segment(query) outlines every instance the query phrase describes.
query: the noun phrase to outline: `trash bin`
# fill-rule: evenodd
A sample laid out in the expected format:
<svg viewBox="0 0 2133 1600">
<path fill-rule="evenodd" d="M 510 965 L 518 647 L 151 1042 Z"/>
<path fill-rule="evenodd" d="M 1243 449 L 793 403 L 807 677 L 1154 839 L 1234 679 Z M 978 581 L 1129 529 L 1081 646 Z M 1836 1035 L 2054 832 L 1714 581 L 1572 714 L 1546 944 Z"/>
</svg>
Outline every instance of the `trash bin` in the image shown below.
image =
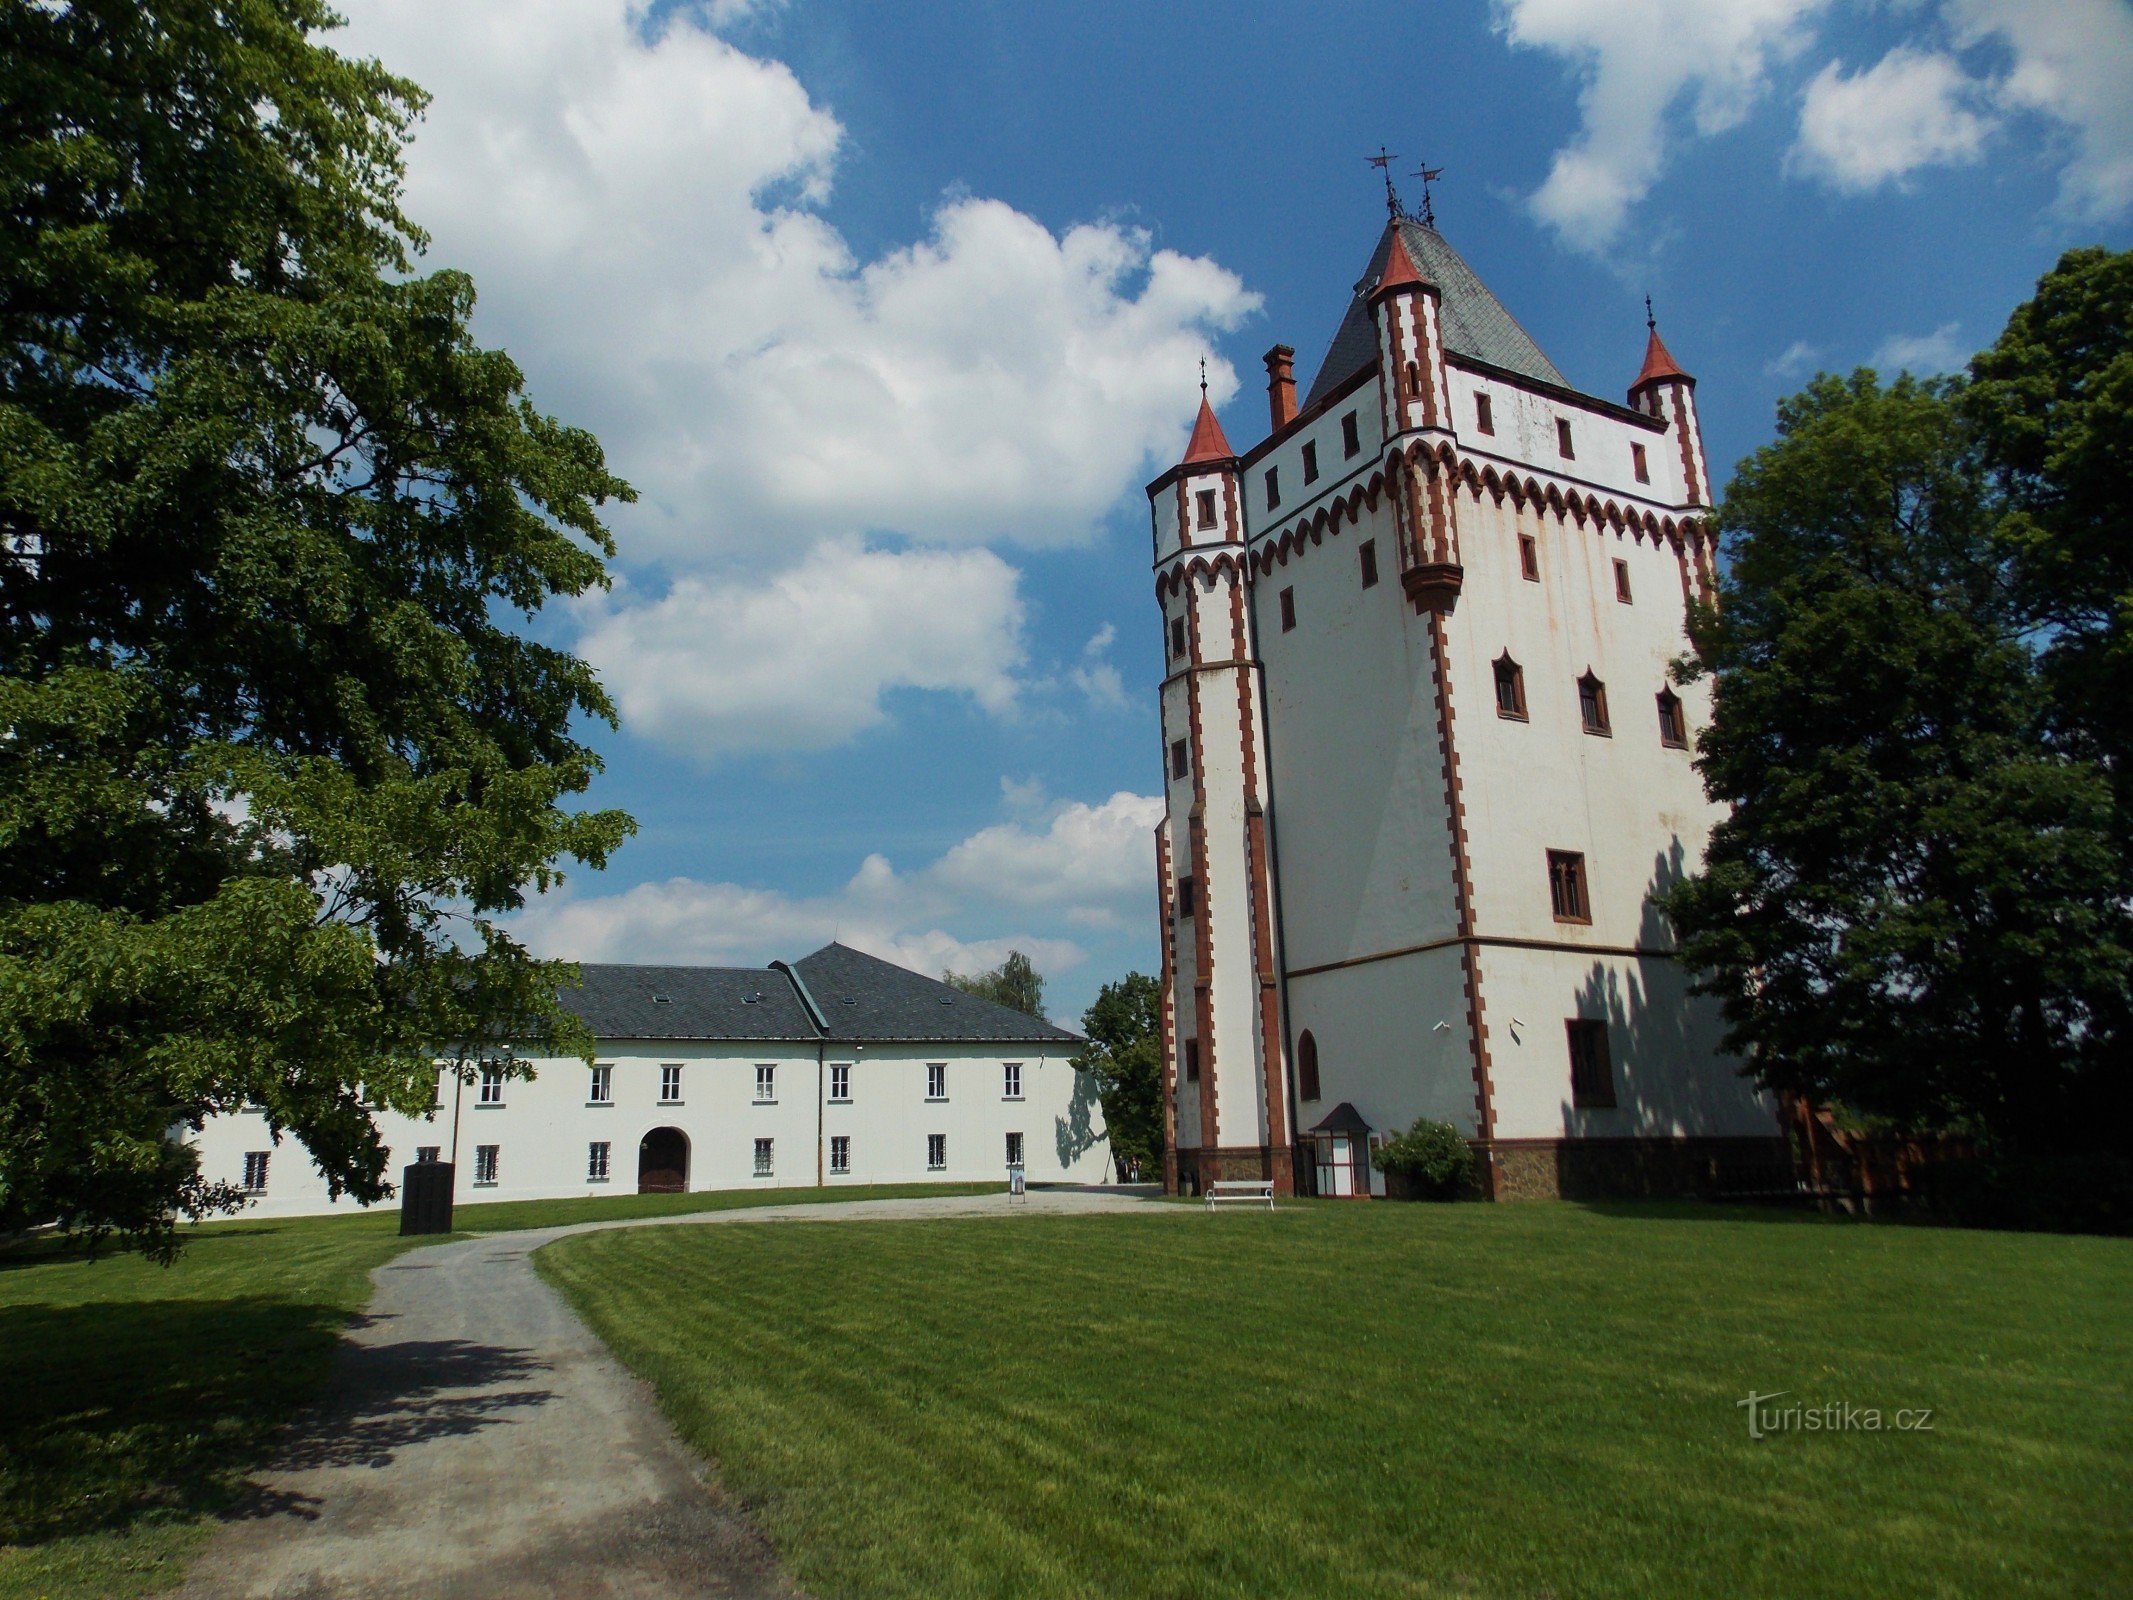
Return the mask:
<svg viewBox="0 0 2133 1600">
<path fill-rule="evenodd" d="M 1007 1168 L 1008 1180 L 1009 1199 L 1026 1199 L 1025 1166 L 1020 1163 L 1010 1163 Z"/>
<path fill-rule="evenodd" d="M 400 1235 L 404 1236 L 448 1233 L 452 1231 L 454 1164 L 440 1161 L 420 1161 L 408 1165 L 403 1169 Z"/>
</svg>

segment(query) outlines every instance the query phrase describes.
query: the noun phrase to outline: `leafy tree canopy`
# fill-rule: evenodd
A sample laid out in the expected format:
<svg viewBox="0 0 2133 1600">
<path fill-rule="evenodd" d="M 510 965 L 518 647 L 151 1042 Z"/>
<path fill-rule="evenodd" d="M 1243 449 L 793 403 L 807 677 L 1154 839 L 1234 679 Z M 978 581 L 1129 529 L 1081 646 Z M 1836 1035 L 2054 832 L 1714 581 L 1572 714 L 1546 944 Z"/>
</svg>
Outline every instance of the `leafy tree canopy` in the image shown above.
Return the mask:
<svg viewBox="0 0 2133 1600">
<path fill-rule="evenodd" d="M 1742 464 L 1721 513 L 1732 556 L 1719 607 L 1691 620 L 1697 655 L 1683 676 L 1715 670 L 1715 720 L 1700 739 L 1698 765 L 1709 793 L 1732 809 L 1714 832 L 1703 871 L 1661 897 L 1703 990 L 1722 999 L 1732 1047 L 1766 1085 L 1923 1128 L 1965 1129 L 2017 1148 L 2075 1135 L 2106 1102 L 2122 1095 L 2129 951 L 2126 862 L 2112 844 L 2110 791 L 2101 773 L 2046 738 L 2050 709 L 1998 537 L 2005 505 L 1962 409 L 1962 384 L 1901 378 L 1886 387 L 1863 370 L 1848 379 L 1825 376 L 1780 406 L 1778 439 Z"/>
<path fill-rule="evenodd" d="M 1044 1005 L 1044 980 L 1025 954 L 1012 950 L 999 968 L 967 975 L 944 970 L 943 981 L 966 993 L 1022 1012 L 1040 1020 L 1046 1020 Z"/>
<path fill-rule="evenodd" d="M 572 860 L 598 866 L 630 830 L 625 816 L 568 805 L 600 768 L 573 728 L 613 713 L 587 666 L 515 630 L 550 598 L 601 586 L 610 543 L 595 508 L 628 495 L 592 437 L 535 411 L 512 361 L 470 338 L 473 285 L 457 272 L 415 273 L 423 236 L 399 210 L 400 150 L 423 100 L 415 86 L 317 42 L 336 19 L 318 0 L 75 0 L 0 7 L 0 1226 L 49 1218 L 167 1248 L 174 1219 L 230 1204 L 221 1175 L 201 1175 L 176 1132 L 249 1105 L 307 1146 L 333 1190 L 371 1201 L 388 1192 L 383 1151 L 364 1103 L 418 1114 L 431 1103 L 437 1058 L 466 1060 L 513 1040 L 546 1053 L 590 1048 L 554 995 L 569 969 L 533 961 L 493 921 Z"/>
<path fill-rule="evenodd" d="M 1160 1023 L 1161 991 L 1157 978 L 1135 972 L 1105 986 L 1082 1017 L 1082 1031 L 1089 1043 L 1070 1060 L 1073 1067 L 1096 1077 L 1113 1155 L 1122 1165 L 1137 1161 L 1145 1172 L 1155 1170 L 1165 1154 Z"/>
</svg>

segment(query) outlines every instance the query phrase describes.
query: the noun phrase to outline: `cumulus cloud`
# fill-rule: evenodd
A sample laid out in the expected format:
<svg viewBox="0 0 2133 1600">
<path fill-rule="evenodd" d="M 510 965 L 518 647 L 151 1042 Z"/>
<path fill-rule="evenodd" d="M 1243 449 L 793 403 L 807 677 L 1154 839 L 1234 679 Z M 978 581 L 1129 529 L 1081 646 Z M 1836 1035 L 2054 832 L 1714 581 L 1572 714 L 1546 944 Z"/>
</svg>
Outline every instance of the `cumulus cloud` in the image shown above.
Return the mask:
<svg viewBox="0 0 2133 1600">
<path fill-rule="evenodd" d="M 1109 929 L 1148 911 L 1154 876 L 1152 831 L 1162 812 L 1162 800 L 1121 791 L 1100 804 L 1061 802 L 1033 819 L 1003 822 L 981 829 L 917 871 L 902 874 L 881 854 L 867 855 L 847 882 L 827 894 L 803 897 L 743 884 L 675 878 L 608 895 L 542 897 L 515 921 L 518 933 L 535 952 L 579 959 L 748 964 L 805 953 L 832 938 L 922 971 L 975 970 L 997 965 L 1011 949 L 1022 949 L 1047 975 L 1068 972 L 1086 961 L 1086 951 L 1062 927 Z"/>
<path fill-rule="evenodd" d="M 2071 213 L 2093 219 L 2115 217 L 2133 207 L 2133 7 L 2120 0 L 1947 0 L 1945 15 L 1960 45 L 1995 45 L 2009 54 L 2012 68 L 1991 87 L 1996 101 L 2008 110 L 2032 112 L 2062 124 L 2072 143 L 2061 176 L 2061 203 Z"/>
<path fill-rule="evenodd" d="M 1808 24 L 1828 0 L 1496 0 L 1496 26 L 1511 44 L 1544 49 L 1570 60 L 1582 79 L 1580 133 L 1554 157 L 1548 177 L 1528 201 L 1533 214 L 1573 245 L 1597 252 L 1618 242 L 1633 207 L 1645 198 L 1664 171 L 1676 108 L 1687 99 L 1696 132 L 1708 136 L 1738 125 L 1764 92 L 1770 67 L 1799 53 L 1810 37 Z"/>
<path fill-rule="evenodd" d="M 1821 359 L 1822 352 L 1819 348 L 1804 341 L 1796 340 L 1779 355 L 1766 364 L 1763 370 L 1766 376 L 1789 379 L 1796 378 L 1813 369 Z"/>
<path fill-rule="evenodd" d="M 1982 91 L 1951 55 L 1899 45 L 1871 68 L 1849 76 L 1833 61 L 1809 83 L 1802 100 L 1797 141 L 1787 159 L 1787 169 L 1815 177 L 1841 192 L 1863 193 L 1903 180 L 1920 167 L 1976 162 L 1997 123 L 1971 106 Z"/>
<path fill-rule="evenodd" d="M 1965 365 L 1972 354 L 1959 343 L 1957 322 L 1949 322 L 1924 335 L 1892 335 L 1884 339 L 1872 355 L 1870 364 L 1883 372 L 1908 371 L 1922 376 L 1953 371 Z"/>
</svg>

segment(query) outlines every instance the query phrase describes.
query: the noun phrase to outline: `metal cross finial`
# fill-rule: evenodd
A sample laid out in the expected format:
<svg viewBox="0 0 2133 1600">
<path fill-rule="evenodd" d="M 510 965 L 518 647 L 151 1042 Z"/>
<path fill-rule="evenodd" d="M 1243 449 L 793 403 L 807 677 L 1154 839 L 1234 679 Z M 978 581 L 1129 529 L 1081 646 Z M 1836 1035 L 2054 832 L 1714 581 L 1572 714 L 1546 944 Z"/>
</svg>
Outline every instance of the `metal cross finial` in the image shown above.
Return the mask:
<svg viewBox="0 0 2133 1600">
<path fill-rule="evenodd" d="M 1208 386 L 1206 374 L 1206 361 L 1204 355 L 1200 360 L 1200 379 L 1199 384 L 1204 403 L 1208 392 Z"/>
<path fill-rule="evenodd" d="M 1401 204 L 1394 186 L 1390 170 L 1390 162 L 1397 158 L 1381 144 L 1380 151 L 1377 155 L 1365 158 L 1367 163 L 1379 169 L 1384 177 L 1389 215 L 1397 221 L 1402 214 Z"/>
<path fill-rule="evenodd" d="M 1433 205 L 1430 187 L 1431 183 L 1442 177 L 1445 169 L 1441 167 L 1431 167 L 1425 164 L 1412 174 L 1422 180 L 1424 200 L 1420 219 L 1427 227 L 1435 228 Z"/>
<path fill-rule="evenodd" d="M 1651 298 L 1648 293 L 1644 298 L 1647 311 L 1647 325 L 1649 330 L 1656 332 L 1656 320 L 1653 311 Z"/>
</svg>

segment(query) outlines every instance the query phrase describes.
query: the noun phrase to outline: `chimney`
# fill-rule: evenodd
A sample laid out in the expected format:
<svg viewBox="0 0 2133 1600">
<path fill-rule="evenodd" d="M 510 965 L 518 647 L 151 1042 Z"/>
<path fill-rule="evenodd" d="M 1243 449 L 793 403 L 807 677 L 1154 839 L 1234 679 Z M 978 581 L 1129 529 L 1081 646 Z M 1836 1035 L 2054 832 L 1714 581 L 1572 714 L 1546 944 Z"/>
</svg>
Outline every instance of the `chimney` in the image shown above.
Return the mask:
<svg viewBox="0 0 2133 1600">
<path fill-rule="evenodd" d="M 1268 390 L 1272 428 L 1278 432 L 1293 420 L 1297 411 L 1296 387 L 1293 373 L 1294 349 L 1285 345 L 1276 345 L 1266 353 L 1264 360 L 1269 375 Z"/>
</svg>

